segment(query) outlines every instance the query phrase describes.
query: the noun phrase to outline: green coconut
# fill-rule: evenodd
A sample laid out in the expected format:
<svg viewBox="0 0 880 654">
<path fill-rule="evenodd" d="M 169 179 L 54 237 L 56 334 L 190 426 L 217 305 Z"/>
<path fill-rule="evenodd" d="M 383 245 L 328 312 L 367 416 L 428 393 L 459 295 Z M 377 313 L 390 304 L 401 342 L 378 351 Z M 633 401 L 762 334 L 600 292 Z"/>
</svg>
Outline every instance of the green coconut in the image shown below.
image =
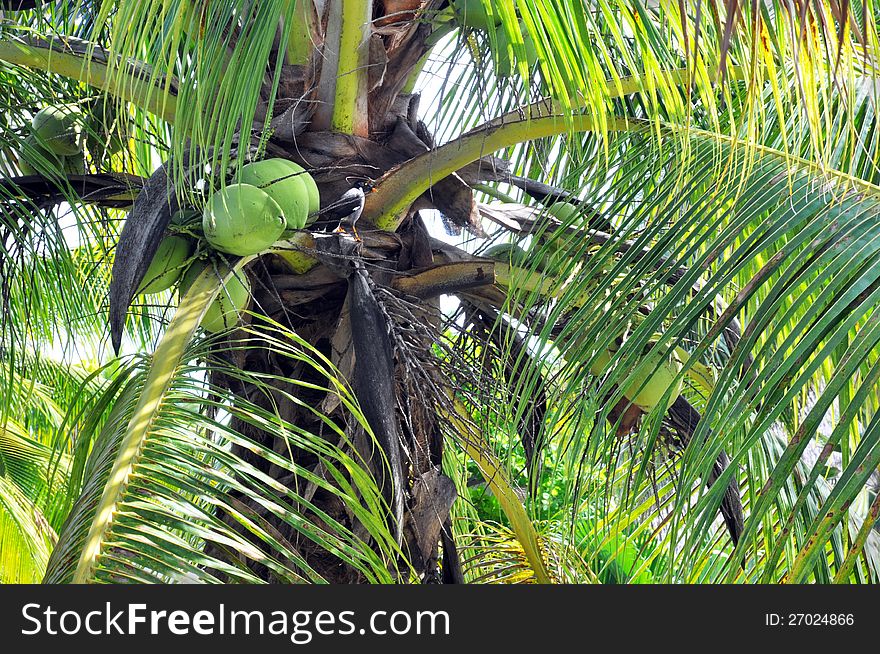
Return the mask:
<svg viewBox="0 0 880 654">
<path fill-rule="evenodd" d="M 565 202 L 556 202 L 545 209 L 546 214 L 554 216 L 563 224 L 570 224 L 579 220 L 581 212 L 578 206 Z"/>
<path fill-rule="evenodd" d="M 537 267 L 546 273 L 556 275 L 560 273 L 564 266 L 566 268 L 570 257 L 571 243 L 566 242 L 565 237 L 551 233 L 548 237 L 545 243 L 539 243 L 534 246 L 535 253 L 538 258 Z"/>
<path fill-rule="evenodd" d="M 550 233 L 546 241 L 546 245 L 542 246 L 543 250 L 540 254 L 539 268 L 551 274 L 557 274 L 567 265 L 572 246 L 564 236 Z M 555 217 L 563 225 L 570 225 L 579 221 L 580 214 L 578 207 L 564 202 L 557 202 L 544 209 L 545 214 Z"/>
<path fill-rule="evenodd" d="M 651 410 L 660 403 L 666 393 L 671 389 L 668 404 L 673 403 L 680 394 L 682 382 L 676 379 L 680 370 L 680 363 L 674 355 L 652 352 L 641 361 L 635 372 L 635 380 L 624 393 L 632 402 L 647 412 Z M 646 349 L 654 347 L 655 343 L 650 343 Z"/>
<path fill-rule="evenodd" d="M 711 396 L 715 389 L 717 382 L 716 373 L 715 369 L 697 360 L 692 360 L 691 354 L 686 350 L 680 346 L 675 349 L 677 358 L 683 367 L 689 364 L 686 374 L 692 384 L 702 392 L 706 397 Z"/>
<path fill-rule="evenodd" d="M 184 270 L 184 266 L 191 253 L 191 247 L 188 240 L 180 236 L 168 236 L 162 240 L 143 278 L 138 294 L 153 294 L 169 289 L 181 276 Z"/>
<path fill-rule="evenodd" d="M 306 225 L 308 225 L 314 222 L 317 218 L 317 213 L 320 208 L 320 194 L 316 183 L 312 176 L 304 168 L 293 162 L 288 162 L 292 169 L 299 173 L 299 177 L 305 185 L 308 193 L 309 203 L 308 207 L 309 215 Z"/>
<path fill-rule="evenodd" d="M 128 138 L 128 134 L 125 123 L 118 118 L 116 101 L 101 97 L 91 103 L 86 115 L 85 128 L 85 135 L 86 145 L 90 153 L 95 160 L 102 160 L 105 156 L 116 154 L 125 148 Z"/>
<path fill-rule="evenodd" d="M 95 161 L 100 161 L 123 150 L 125 146 L 124 140 L 117 133 L 106 134 L 99 132 L 94 132 L 90 129 L 86 135 L 86 148 Z"/>
<path fill-rule="evenodd" d="M 481 0 L 454 0 L 453 5 L 456 16 L 461 24 L 470 28 L 486 30 L 494 29 L 495 26 L 501 23 L 500 17 L 496 15 L 490 16 L 485 6 Z"/>
<path fill-rule="evenodd" d="M 290 168 L 291 172 L 296 174 L 296 178 L 300 179 L 305 186 L 308 196 L 308 216 L 306 222 L 306 226 L 311 224 L 318 218 L 317 213 L 320 208 L 320 194 L 316 183 L 311 175 L 301 166 L 289 160 L 280 159 Z"/>
<path fill-rule="evenodd" d="M 302 169 L 294 163 L 284 159 L 273 158 L 247 164 L 241 169 L 241 183 L 252 185 L 266 192 L 281 208 L 285 217 L 287 229 L 292 230 L 305 228 L 309 212 L 309 193 L 303 178 Z"/>
<path fill-rule="evenodd" d="M 491 246 L 482 255 L 513 266 L 523 267 L 527 265 L 528 253 L 522 248 L 512 243 L 504 243 Z"/>
<path fill-rule="evenodd" d="M 652 341 L 645 348 L 646 355 L 639 361 L 633 374 L 635 379 L 624 391 L 625 397 L 647 413 L 660 403 L 664 396 L 671 388 L 668 405 L 672 404 L 680 394 L 682 381 L 676 379 L 681 369 L 681 362 L 676 354 L 663 354 L 654 350 L 657 341 Z M 590 367 L 591 373 L 598 376 L 604 374 L 617 350 L 613 349 L 600 352 Z"/>
<path fill-rule="evenodd" d="M 180 281 L 178 287 L 178 293 L 181 298 L 186 294 L 199 274 L 209 266 L 213 264 L 212 263 L 201 259 L 197 259 L 188 266 L 180 277 Z"/>
<path fill-rule="evenodd" d="M 208 200 L 202 216 L 202 224 L 205 237 L 211 246 L 220 251 L 241 256 L 255 254 L 264 250 L 280 238 L 287 225 L 284 214 L 279 204 L 265 192 L 255 186 L 248 184 L 233 184 L 212 194 Z"/>
<path fill-rule="evenodd" d="M 85 158 L 82 154 L 63 157 L 63 166 L 62 168 L 63 172 L 69 175 L 84 175 L 86 172 L 86 163 Z"/>
<path fill-rule="evenodd" d="M 289 169 L 283 176 L 293 175 L 304 183 L 308 196 L 308 216 L 306 222 L 306 226 L 312 224 L 317 218 L 317 214 L 320 208 L 320 193 L 314 178 L 301 166 L 292 161 L 284 159 L 277 158 L 270 161 L 279 162 L 279 165 L 284 165 Z"/>
<path fill-rule="evenodd" d="M 247 307 L 251 293 L 251 285 L 244 273 L 238 272 L 227 281 L 205 313 L 200 324 L 202 328 L 211 333 L 215 333 L 232 328 L 239 322 L 241 313 Z M 181 296 L 190 288 L 197 277 L 207 268 L 213 265 L 209 262 L 197 261 L 189 267 L 182 277 L 179 290 Z"/>
<path fill-rule="evenodd" d="M 82 137 L 80 127 L 81 114 L 77 109 L 65 106 L 58 107 L 47 107 L 38 112 L 33 118 L 32 125 L 34 133 L 42 144 L 48 149 L 57 154 L 67 156 L 76 154 L 82 151 Z"/>
<path fill-rule="evenodd" d="M 93 103 L 89 118 L 89 125 L 91 133 L 101 137 L 101 144 L 107 154 L 116 154 L 124 148 L 128 139 L 127 125 L 119 116 L 116 101 L 101 97 Z"/>
<path fill-rule="evenodd" d="M 602 376 L 612 361 L 612 350 L 603 350 L 590 365 L 590 371 L 595 376 Z"/>
<path fill-rule="evenodd" d="M 65 163 L 63 157 L 47 149 L 35 135 L 31 134 L 24 139 L 22 151 L 19 158 L 19 167 L 23 175 L 44 175 L 63 171 Z"/>
</svg>

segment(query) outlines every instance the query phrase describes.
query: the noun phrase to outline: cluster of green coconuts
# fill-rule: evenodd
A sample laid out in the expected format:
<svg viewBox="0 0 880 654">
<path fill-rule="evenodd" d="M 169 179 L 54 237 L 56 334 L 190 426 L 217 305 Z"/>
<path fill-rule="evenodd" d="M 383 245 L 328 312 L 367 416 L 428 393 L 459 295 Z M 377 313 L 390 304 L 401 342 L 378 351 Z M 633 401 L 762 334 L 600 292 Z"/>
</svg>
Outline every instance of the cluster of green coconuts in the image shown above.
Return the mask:
<svg viewBox="0 0 880 654">
<path fill-rule="evenodd" d="M 507 32 L 501 26 L 501 18 L 497 15 L 489 15 L 481 0 L 453 0 L 453 9 L 460 24 L 470 28 L 494 35 L 493 48 L 496 74 L 501 78 L 511 77 L 518 55 L 514 50 Z M 521 26 L 520 30 L 523 35 L 525 59 L 527 65 L 531 70 L 538 61 L 538 56 L 536 48 L 527 31 Z"/>
<path fill-rule="evenodd" d="M 523 268 L 528 268 L 532 266 L 532 260 L 538 270 L 550 275 L 557 275 L 568 258 L 564 245 L 551 239 L 534 260 L 535 252 L 529 252 L 514 243 L 503 243 L 492 246 L 484 252 L 483 256 L 489 257 L 508 265 Z M 572 224 L 580 215 L 579 209 L 570 203 L 558 202 L 546 207 L 542 212 L 546 215 L 555 217 L 562 224 Z"/>
<path fill-rule="evenodd" d="M 226 185 L 209 196 L 201 213 L 186 210 L 177 212 L 172 218 L 171 233 L 162 240 L 138 290 L 139 295 L 157 293 L 170 289 L 180 279 L 179 291 L 182 296 L 204 269 L 215 265 L 209 261 L 193 259 L 195 244 L 182 233 L 187 226 L 201 218 L 201 230 L 208 245 L 217 252 L 238 256 L 253 255 L 268 249 L 288 232 L 305 228 L 316 218 L 319 207 L 319 191 L 313 178 L 299 165 L 289 160 L 275 158 L 248 163 L 241 169 L 240 182 Z M 210 333 L 229 329 L 236 324 L 251 295 L 250 283 L 242 273 L 231 277 L 207 311 L 200 326 Z"/>
<path fill-rule="evenodd" d="M 24 139 L 22 150 L 19 154 L 19 167 L 23 175 L 35 175 L 50 176 L 54 174 L 79 175 L 86 173 L 86 147 L 94 159 L 99 159 L 106 154 L 115 154 L 125 147 L 125 137 L 110 127 L 116 123 L 116 109 L 112 102 L 99 99 L 86 104 L 86 112 L 79 105 L 63 105 L 46 107 L 37 112 L 31 121 L 30 132 Z"/>
<path fill-rule="evenodd" d="M 644 349 L 643 355 L 632 374 L 634 379 L 624 391 L 625 397 L 646 412 L 658 405 L 669 390 L 668 406 L 679 397 L 683 382 L 679 376 L 682 366 L 688 359 L 688 353 L 682 348 L 676 348 L 667 354 L 655 349 L 658 338 L 652 338 Z M 547 275 L 558 275 L 563 265 L 567 265 L 568 255 L 565 243 L 555 243 L 552 239 L 538 247 L 539 252 L 531 252 L 513 243 L 497 244 L 487 249 L 482 255 L 511 266 L 529 270 L 533 268 Z M 579 214 L 576 206 L 566 203 L 555 203 L 544 210 L 546 214 L 554 216 L 564 224 L 568 224 Z M 617 346 L 613 345 L 611 349 L 600 352 L 590 367 L 592 374 L 598 376 L 604 373 L 616 354 Z"/>
<path fill-rule="evenodd" d="M 85 174 L 84 136 L 81 128 L 82 116 L 78 108 L 71 106 L 51 106 L 42 109 L 34 115 L 31 125 L 31 133 L 24 139 L 23 148 L 19 158 L 19 167 L 24 175 L 40 175 L 61 172 L 67 174 Z"/>
</svg>

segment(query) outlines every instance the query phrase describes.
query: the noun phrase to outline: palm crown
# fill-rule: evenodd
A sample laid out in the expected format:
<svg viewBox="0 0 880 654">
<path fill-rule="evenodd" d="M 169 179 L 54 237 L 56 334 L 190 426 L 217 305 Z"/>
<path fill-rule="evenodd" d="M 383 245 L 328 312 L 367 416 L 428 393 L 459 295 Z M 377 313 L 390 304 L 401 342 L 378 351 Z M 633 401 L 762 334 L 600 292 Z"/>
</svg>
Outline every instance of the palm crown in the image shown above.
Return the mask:
<svg viewBox="0 0 880 654">
<path fill-rule="evenodd" d="M 877 160 L 874 8 L 867 3 L 698 3 L 567 0 L 323 0 L 152 0 L 24 2 L 0 2 L 2 199 L 3 400 L 0 404 L 0 556 L 3 581 L 278 581 L 282 582 L 503 581 L 841 582 L 878 580 L 878 339 Z M 356 235 L 334 233 L 346 190 L 367 186 Z M 269 158 L 293 171 L 262 184 L 247 167 Z M 241 231 L 215 239 L 208 216 Z"/>
</svg>

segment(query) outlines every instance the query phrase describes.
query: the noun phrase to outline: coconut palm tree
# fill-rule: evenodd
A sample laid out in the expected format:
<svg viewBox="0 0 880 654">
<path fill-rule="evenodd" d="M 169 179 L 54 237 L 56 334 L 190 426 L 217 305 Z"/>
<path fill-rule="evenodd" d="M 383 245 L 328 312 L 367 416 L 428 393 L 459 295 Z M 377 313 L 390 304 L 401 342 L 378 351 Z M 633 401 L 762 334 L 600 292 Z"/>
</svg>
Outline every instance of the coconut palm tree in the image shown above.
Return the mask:
<svg viewBox="0 0 880 654">
<path fill-rule="evenodd" d="M 151 0 L 22 2 L 0 2 L 2 221 L 3 389 L 0 476 L 3 579 L 57 582 L 876 582 L 880 575 L 878 469 L 880 461 L 877 226 L 876 9 L 868 3 L 483 0 Z M 261 229 L 288 210 L 269 199 L 274 181 L 249 192 L 270 210 L 223 214 L 239 232 L 219 250 L 211 222 L 248 178 L 247 165 L 269 158 L 296 163 L 289 177 L 315 181 L 319 197 L 306 220 L 260 244 Z M 160 247 L 174 237 L 183 244 L 173 265 Z M 150 294 L 158 272 L 171 288 Z"/>
</svg>

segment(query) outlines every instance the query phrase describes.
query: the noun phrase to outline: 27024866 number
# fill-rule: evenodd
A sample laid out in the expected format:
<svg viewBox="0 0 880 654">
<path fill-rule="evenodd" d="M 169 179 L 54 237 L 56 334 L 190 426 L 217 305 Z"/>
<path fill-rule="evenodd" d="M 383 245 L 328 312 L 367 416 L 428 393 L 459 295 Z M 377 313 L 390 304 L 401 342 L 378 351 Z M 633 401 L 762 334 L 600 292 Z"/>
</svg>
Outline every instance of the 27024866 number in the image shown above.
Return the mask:
<svg viewBox="0 0 880 654">
<path fill-rule="evenodd" d="M 854 618 L 853 614 L 815 613 L 789 613 L 786 617 L 787 619 L 785 623 L 789 626 L 850 626 L 854 624 Z"/>
</svg>

